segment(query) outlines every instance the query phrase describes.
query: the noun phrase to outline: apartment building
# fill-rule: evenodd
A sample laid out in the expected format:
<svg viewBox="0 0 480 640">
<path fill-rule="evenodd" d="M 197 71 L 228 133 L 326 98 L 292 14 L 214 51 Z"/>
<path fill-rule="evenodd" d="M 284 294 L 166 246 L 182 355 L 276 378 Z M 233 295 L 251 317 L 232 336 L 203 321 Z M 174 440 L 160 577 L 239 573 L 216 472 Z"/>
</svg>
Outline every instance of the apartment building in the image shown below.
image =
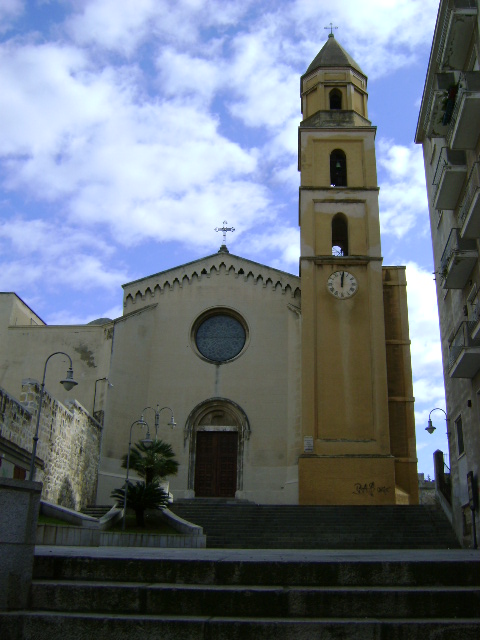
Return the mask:
<svg viewBox="0 0 480 640">
<path fill-rule="evenodd" d="M 479 261 L 480 219 L 480 79 L 479 0 L 441 0 L 439 7 L 415 139 L 423 148 L 435 269 L 446 397 L 451 489 L 450 504 L 453 525 L 459 538 L 465 546 L 472 546 L 474 526 L 479 530 L 478 503 L 478 477 L 480 465 L 480 265 Z M 433 414 L 438 429 L 443 422 L 443 415 Z"/>
</svg>

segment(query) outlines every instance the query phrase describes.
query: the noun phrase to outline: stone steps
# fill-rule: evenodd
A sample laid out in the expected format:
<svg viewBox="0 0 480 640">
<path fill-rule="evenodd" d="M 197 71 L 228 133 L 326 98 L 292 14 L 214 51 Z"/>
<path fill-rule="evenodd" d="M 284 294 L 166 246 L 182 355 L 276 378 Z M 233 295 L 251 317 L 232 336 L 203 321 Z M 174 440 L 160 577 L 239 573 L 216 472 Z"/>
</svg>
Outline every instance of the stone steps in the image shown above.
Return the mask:
<svg viewBox="0 0 480 640">
<path fill-rule="evenodd" d="M 375 506 L 347 507 L 236 504 L 210 501 L 192 501 L 175 502 L 170 509 L 179 516 L 202 527 L 207 537 L 207 548 L 290 548 L 369 549 L 460 548 L 447 517 L 437 505 L 394 506 L 380 507 Z"/>
<path fill-rule="evenodd" d="M 100 519 L 110 511 L 113 505 L 89 505 L 85 507 L 80 512 L 86 515 Z"/>
<path fill-rule="evenodd" d="M 138 639 L 189 640 L 310 640 L 314 638 L 329 640 L 381 640 L 477 640 L 480 633 L 480 555 L 470 551 L 420 552 L 303 552 L 217 551 L 129 550 L 110 552 L 105 556 L 98 550 L 89 557 L 86 550 L 66 552 L 58 549 L 53 552 L 46 549 L 36 555 L 29 611 L 0 613 L 1 640 L 85 640 L 97 637 L 103 640 L 134 640 Z"/>
</svg>

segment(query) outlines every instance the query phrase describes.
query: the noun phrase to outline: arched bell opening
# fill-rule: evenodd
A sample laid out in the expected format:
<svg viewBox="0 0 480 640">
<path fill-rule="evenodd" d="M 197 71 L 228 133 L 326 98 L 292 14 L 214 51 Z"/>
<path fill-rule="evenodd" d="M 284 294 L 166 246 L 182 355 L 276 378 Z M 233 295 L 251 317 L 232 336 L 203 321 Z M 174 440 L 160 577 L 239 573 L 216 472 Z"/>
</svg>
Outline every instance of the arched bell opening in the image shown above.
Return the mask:
<svg viewBox="0 0 480 640">
<path fill-rule="evenodd" d="M 340 90 L 336 89 L 332 89 L 329 94 L 329 98 L 330 108 L 332 110 L 341 110 L 342 108 L 342 94 Z"/>
<path fill-rule="evenodd" d="M 343 256 L 348 256 L 348 222 L 345 215 L 341 213 L 337 213 L 332 220 L 332 255 Z"/>
<path fill-rule="evenodd" d="M 346 154 L 340 149 L 336 149 L 330 153 L 330 185 L 333 187 L 342 187 L 347 186 L 347 175 Z"/>
</svg>

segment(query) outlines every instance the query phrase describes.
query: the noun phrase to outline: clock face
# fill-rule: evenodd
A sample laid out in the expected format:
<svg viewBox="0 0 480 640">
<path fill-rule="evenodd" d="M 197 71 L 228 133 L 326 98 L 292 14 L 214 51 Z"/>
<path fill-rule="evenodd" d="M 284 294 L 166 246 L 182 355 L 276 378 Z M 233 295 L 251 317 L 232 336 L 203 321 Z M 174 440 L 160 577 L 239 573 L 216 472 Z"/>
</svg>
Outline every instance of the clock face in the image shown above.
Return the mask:
<svg viewBox="0 0 480 640">
<path fill-rule="evenodd" d="M 354 275 L 347 271 L 334 271 L 329 277 L 327 281 L 327 287 L 329 292 L 335 297 L 339 299 L 344 299 L 352 297 L 358 291 L 358 283 Z"/>
</svg>

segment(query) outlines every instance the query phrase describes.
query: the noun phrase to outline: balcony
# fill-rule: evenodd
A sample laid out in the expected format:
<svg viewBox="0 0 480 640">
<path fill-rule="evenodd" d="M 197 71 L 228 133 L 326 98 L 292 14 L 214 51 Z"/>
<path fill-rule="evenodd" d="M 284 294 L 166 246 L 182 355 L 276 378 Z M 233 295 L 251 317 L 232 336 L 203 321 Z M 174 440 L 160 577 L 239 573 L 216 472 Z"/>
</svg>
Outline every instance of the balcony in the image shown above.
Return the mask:
<svg viewBox="0 0 480 640">
<path fill-rule="evenodd" d="M 477 323 L 468 321 L 463 321 L 459 325 L 449 349 L 449 359 L 448 366 L 450 378 L 473 378 L 480 369 L 480 337 L 474 338 L 472 332 Z"/>
<path fill-rule="evenodd" d="M 443 281 L 443 288 L 448 289 L 462 289 L 466 284 L 469 278 L 471 272 L 478 259 L 478 254 L 476 240 L 461 238 L 459 228 L 453 228 L 450 233 L 441 259 L 440 270 L 440 274 Z"/>
<path fill-rule="evenodd" d="M 461 75 L 455 100 L 455 104 L 446 138 L 447 145 L 452 149 L 475 149 L 480 132 L 480 71 L 473 71 L 461 74 Z"/>
<path fill-rule="evenodd" d="M 480 238 L 480 162 L 477 161 L 473 166 L 469 176 L 464 196 L 461 204 L 459 208 L 458 218 L 461 225 L 461 238 Z"/>
<path fill-rule="evenodd" d="M 460 70 L 464 68 L 477 17 L 477 5 L 476 0 L 454 0 L 452 9 L 446 13 L 443 23 L 438 27 L 440 34 L 440 40 L 437 57 L 438 67 L 443 70 Z"/>
<path fill-rule="evenodd" d="M 443 146 L 438 161 L 433 181 L 434 188 L 433 199 L 435 209 L 444 210 L 452 210 L 456 208 L 457 202 L 464 182 L 467 175 L 466 157 L 464 151 L 453 151 Z"/>
<path fill-rule="evenodd" d="M 460 72 L 450 72 L 446 73 L 437 73 L 434 78 L 434 83 L 430 93 L 425 119 L 425 132 L 428 137 L 446 137 L 448 132 L 454 105 L 454 99 L 456 95 L 456 90 L 460 77 Z M 454 87 L 455 93 L 451 106 L 449 103 L 449 95 L 452 99 L 451 92 Z"/>
</svg>

